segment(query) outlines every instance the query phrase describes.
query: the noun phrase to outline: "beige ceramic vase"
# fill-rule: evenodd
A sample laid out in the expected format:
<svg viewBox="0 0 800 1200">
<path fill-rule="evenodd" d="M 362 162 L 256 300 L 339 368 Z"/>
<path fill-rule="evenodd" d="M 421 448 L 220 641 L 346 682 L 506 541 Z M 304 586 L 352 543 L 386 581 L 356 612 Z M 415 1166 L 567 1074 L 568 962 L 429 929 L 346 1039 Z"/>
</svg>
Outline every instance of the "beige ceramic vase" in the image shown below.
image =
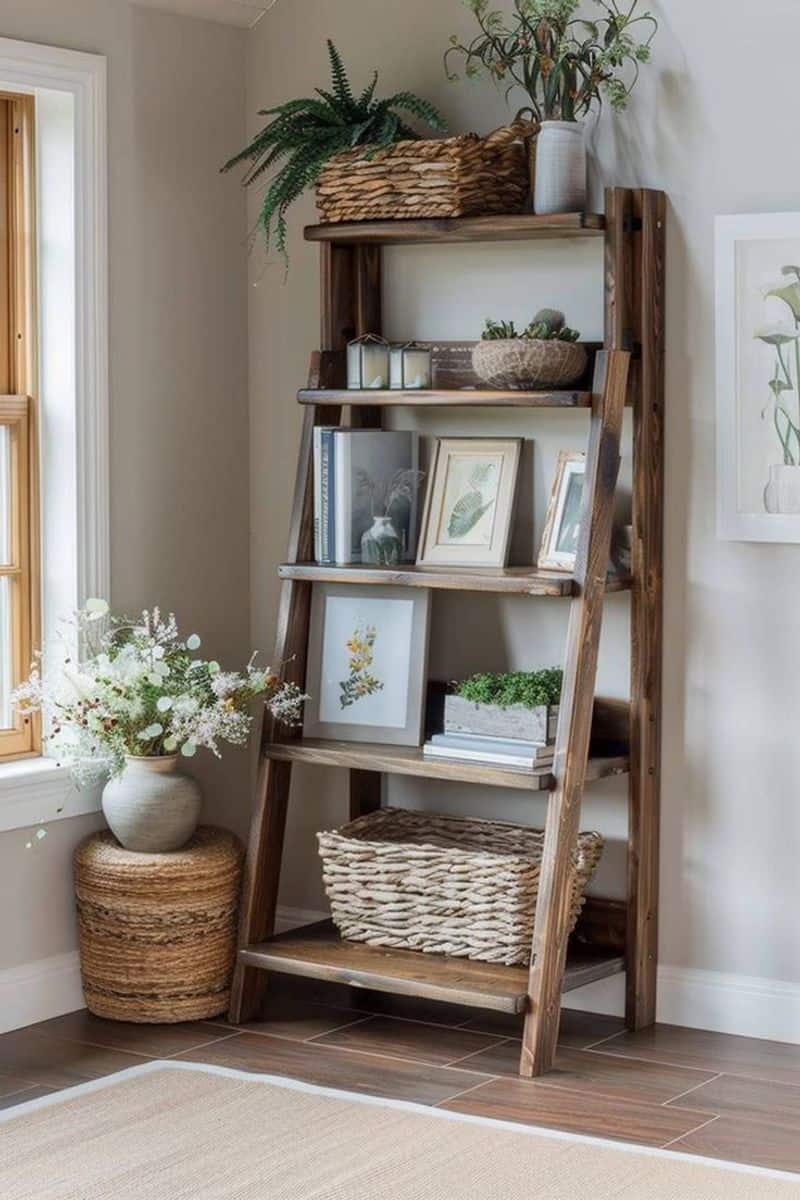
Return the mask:
<svg viewBox="0 0 800 1200">
<path fill-rule="evenodd" d="M 132 851 L 156 853 L 177 850 L 187 842 L 197 828 L 202 802 L 202 794 L 196 781 L 178 771 L 178 755 L 155 757 L 127 757 L 124 773 L 106 783 L 102 797 L 102 809 L 111 831 L 124 848 Z"/>
</svg>

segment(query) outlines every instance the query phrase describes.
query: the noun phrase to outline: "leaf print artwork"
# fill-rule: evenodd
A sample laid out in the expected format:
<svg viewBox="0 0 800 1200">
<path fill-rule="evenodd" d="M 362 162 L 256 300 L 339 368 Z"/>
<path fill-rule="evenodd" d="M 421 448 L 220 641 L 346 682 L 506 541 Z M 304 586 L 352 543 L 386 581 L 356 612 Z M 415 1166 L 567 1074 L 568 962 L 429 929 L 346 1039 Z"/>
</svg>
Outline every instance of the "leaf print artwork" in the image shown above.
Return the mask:
<svg viewBox="0 0 800 1200">
<path fill-rule="evenodd" d="M 384 684 L 371 671 L 374 661 L 374 647 L 377 636 L 376 626 L 360 623 L 355 629 L 346 643 L 348 659 L 348 678 L 339 682 L 340 692 L 339 701 L 341 709 L 349 708 L 359 700 L 383 690 Z"/>
<path fill-rule="evenodd" d="M 451 460 L 445 499 L 443 528 L 444 540 L 450 543 L 489 544 L 499 481 L 499 463 L 494 459 L 483 459 L 475 460 L 474 456 L 464 457 L 454 455 Z"/>
</svg>

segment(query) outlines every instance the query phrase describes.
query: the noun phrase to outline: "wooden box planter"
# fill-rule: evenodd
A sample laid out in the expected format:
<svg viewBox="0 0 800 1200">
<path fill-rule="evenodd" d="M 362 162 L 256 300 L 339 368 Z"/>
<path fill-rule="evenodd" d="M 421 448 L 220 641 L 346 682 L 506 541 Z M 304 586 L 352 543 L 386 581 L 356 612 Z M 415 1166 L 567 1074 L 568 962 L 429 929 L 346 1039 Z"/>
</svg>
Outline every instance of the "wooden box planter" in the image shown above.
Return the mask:
<svg viewBox="0 0 800 1200">
<path fill-rule="evenodd" d="M 542 705 L 532 709 L 520 704 L 503 707 L 498 705 L 479 703 L 454 695 L 447 695 L 445 699 L 444 716 L 445 733 L 471 734 L 476 736 L 519 739 L 544 744 L 552 744 L 555 739 L 559 707 Z"/>
</svg>

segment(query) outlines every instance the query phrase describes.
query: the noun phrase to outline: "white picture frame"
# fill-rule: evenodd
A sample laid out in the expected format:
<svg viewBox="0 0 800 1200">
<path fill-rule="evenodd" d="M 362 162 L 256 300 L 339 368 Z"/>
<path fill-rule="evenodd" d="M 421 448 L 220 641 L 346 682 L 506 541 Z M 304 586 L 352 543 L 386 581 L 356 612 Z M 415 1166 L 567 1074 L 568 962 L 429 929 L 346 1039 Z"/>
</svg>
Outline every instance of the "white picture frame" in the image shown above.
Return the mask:
<svg viewBox="0 0 800 1200">
<path fill-rule="evenodd" d="M 306 687 L 309 696 L 304 709 L 304 737 L 415 746 L 423 741 L 430 609 L 430 590 L 389 586 L 352 586 L 344 584 L 323 583 L 313 584 Z"/>
<path fill-rule="evenodd" d="M 800 212 L 717 216 L 715 223 L 716 409 L 717 435 L 717 533 L 722 540 L 800 543 L 800 346 L 795 350 L 800 332 L 800 269 L 800 231 Z"/>
<path fill-rule="evenodd" d="M 433 448 L 419 542 L 418 565 L 460 567 L 503 568 L 507 561 L 522 442 L 519 438 L 463 438 L 437 438 Z"/>
<path fill-rule="evenodd" d="M 545 522 L 537 564 L 538 568 L 545 570 L 573 571 L 575 566 L 581 521 L 586 464 L 586 453 L 577 451 L 561 451 L 559 455 Z"/>
</svg>

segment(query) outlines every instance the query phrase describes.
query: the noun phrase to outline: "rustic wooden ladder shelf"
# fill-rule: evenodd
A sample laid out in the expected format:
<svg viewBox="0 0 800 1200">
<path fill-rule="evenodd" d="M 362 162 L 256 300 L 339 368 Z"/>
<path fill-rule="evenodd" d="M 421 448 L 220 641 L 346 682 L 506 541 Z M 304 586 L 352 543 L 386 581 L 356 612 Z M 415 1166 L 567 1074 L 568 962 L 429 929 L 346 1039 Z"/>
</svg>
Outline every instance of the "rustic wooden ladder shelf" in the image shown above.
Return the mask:
<svg viewBox="0 0 800 1200">
<path fill-rule="evenodd" d="M 321 243 L 322 351 L 313 357 L 309 386 L 298 394 L 304 417 L 287 562 L 278 568 L 282 583 L 275 662 L 287 663 L 286 677 L 304 684 L 312 584 L 328 581 L 571 598 L 560 717 L 552 771 L 529 771 L 425 759 L 420 749 L 287 737 L 266 721 L 248 854 L 230 1019 L 238 1023 L 257 1015 L 269 971 L 338 981 L 361 987 L 518 1013 L 525 1018 L 520 1073 L 529 1076 L 548 1072 L 554 1060 L 562 992 L 625 970 L 627 1025 L 638 1030 L 655 1020 L 657 934 L 662 564 L 664 195 L 653 190 L 613 188 L 606 192 L 606 213 L 542 217 L 531 214 L 452 220 L 370 222 L 308 227 L 306 238 Z M 530 970 L 407 951 L 386 950 L 341 940 L 329 922 L 273 936 L 292 767 L 295 761 L 349 769 L 351 818 L 378 809 L 384 772 L 550 793 Z M 532 566 L 493 571 L 422 568 L 331 567 L 313 563 L 312 437 L 315 424 L 339 425 L 346 404 L 352 426 L 380 428 L 382 408 L 396 406 L 583 408 L 591 411 L 582 528 L 574 573 L 541 572 Z M 381 246 L 388 244 L 443 243 L 590 236 L 605 239 L 605 341 L 594 357 L 594 375 L 575 390 L 524 393 L 446 387 L 425 393 L 349 392 L 341 386 L 342 352 L 353 335 L 381 330 Z M 570 881 L 585 783 L 624 772 L 628 779 L 628 883 L 626 904 L 590 900 L 582 938 L 568 938 Z M 631 700 L 622 707 L 628 733 L 626 754 L 590 752 L 596 669 L 604 596 L 610 590 L 630 591 Z M 606 576 L 624 404 L 631 404 L 633 433 L 632 564 L 630 579 Z"/>
</svg>

